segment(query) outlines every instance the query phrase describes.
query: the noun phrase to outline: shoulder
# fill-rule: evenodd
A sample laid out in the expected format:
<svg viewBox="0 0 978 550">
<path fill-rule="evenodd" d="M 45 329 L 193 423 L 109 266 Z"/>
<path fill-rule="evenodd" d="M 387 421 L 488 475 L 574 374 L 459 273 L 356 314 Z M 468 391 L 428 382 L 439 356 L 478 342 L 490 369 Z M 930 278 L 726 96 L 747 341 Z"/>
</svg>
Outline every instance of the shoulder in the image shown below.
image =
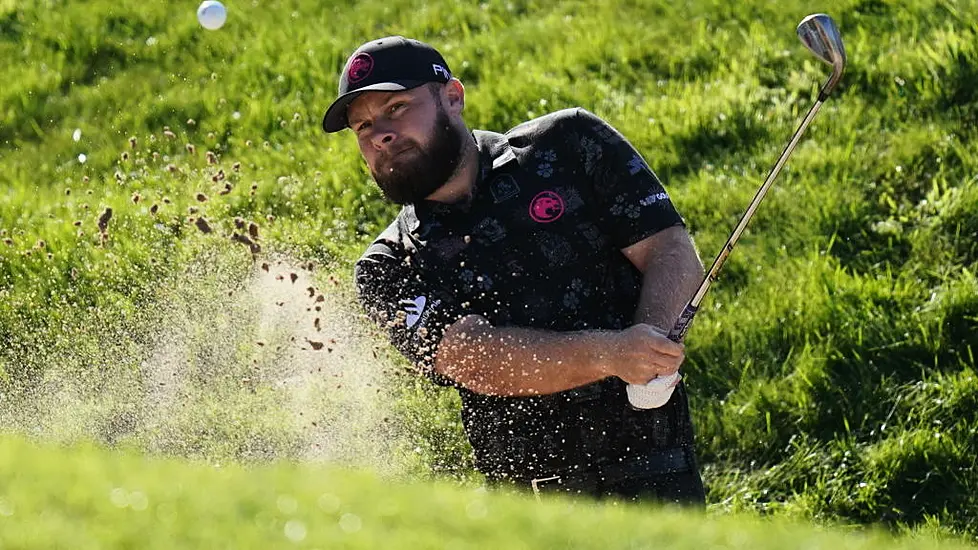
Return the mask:
<svg viewBox="0 0 978 550">
<path fill-rule="evenodd" d="M 396 219 L 368 246 L 353 266 L 354 282 L 358 297 L 362 303 L 370 303 L 383 298 L 396 284 L 410 276 L 410 266 L 409 255 L 402 243 L 400 221 Z"/>
<path fill-rule="evenodd" d="M 506 133 L 506 137 L 511 145 L 515 147 L 530 147 L 534 145 L 538 146 L 543 142 L 568 142 L 579 145 L 581 139 L 588 136 L 601 141 L 614 142 L 620 140 L 620 133 L 607 122 L 593 113 L 583 108 L 577 107 L 556 111 L 525 122 L 513 128 Z"/>
<path fill-rule="evenodd" d="M 411 217 L 406 209 L 402 209 L 395 219 L 378 235 L 374 239 L 354 264 L 358 270 L 364 264 L 391 263 L 401 263 L 408 254 L 412 245 L 410 239 L 406 237 L 410 232 Z"/>
<path fill-rule="evenodd" d="M 524 122 L 510 129 L 506 134 L 510 138 L 530 137 L 548 134 L 554 132 L 565 131 L 569 128 L 579 126 L 589 119 L 600 120 L 595 115 L 580 107 L 559 110 Z"/>
</svg>

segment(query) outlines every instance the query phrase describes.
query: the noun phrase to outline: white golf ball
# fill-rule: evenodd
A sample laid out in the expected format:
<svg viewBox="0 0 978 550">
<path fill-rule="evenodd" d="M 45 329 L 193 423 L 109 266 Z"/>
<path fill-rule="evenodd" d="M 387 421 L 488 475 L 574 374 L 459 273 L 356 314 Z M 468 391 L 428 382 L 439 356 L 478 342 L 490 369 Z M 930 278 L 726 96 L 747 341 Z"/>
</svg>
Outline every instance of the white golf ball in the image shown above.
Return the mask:
<svg viewBox="0 0 978 550">
<path fill-rule="evenodd" d="M 222 27 L 227 18 L 227 13 L 225 7 L 221 2 L 214 0 L 205 0 L 199 6 L 197 12 L 197 17 L 200 25 L 209 30 L 216 30 Z"/>
</svg>

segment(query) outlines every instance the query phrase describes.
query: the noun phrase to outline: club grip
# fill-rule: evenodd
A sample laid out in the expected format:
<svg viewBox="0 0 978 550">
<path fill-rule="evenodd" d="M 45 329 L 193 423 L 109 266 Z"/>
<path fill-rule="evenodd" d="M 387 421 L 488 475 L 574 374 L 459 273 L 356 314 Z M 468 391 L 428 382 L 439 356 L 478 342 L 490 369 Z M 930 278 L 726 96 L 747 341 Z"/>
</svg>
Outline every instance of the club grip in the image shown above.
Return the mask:
<svg viewBox="0 0 978 550">
<path fill-rule="evenodd" d="M 694 306 L 688 303 L 672 329 L 667 336 L 671 340 L 675 342 L 680 342 L 685 336 L 690 326 L 695 315 L 698 310 L 698 306 Z"/>
</svg>

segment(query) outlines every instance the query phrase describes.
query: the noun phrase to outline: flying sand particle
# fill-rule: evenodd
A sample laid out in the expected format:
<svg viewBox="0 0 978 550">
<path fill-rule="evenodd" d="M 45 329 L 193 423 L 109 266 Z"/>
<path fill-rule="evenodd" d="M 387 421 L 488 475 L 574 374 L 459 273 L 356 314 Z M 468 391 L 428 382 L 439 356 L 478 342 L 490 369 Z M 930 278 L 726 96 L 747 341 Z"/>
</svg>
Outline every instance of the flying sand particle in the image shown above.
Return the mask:
<svg viewBox="0 0 978 550">
<path fill-rule="evenodd" d="M 250 249 L 253 254 L 257 254 L 261 252 L 261 246 L 254 242 L 248 237 L 235 232 L 231 235 L 231 240 L 247 245 Z"/>
<path fill-rule="evenodd" d="M 204 234 L 208 234 L 212 232 L 212 229 L 205 218 L 199 217 L 195 222 L 196 227 Z"/>
<path fill-rule="evenodd" d="M 313 341 L 307 338 L 306 339 L 306 340 L 312 348 L 313 350 L 317 351 L 321 350 L 324 346 L 325 345 L 321 342 Z"/>
<path fill-rule="evenodd" d="M 106 208 L 103 212 L 98 219 L 97 224 L 99 231 L 104 234 L 106 233 L 109 222 L 111 220 L 113 213 L 111 208 Z"/>
</svg>

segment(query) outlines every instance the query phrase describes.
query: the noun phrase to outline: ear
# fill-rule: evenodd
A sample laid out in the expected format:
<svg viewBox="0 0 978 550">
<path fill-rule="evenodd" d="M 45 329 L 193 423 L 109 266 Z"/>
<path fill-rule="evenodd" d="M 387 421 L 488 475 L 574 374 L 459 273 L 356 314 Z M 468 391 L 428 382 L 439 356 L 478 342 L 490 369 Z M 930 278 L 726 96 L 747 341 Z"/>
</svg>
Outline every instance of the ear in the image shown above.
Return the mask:
<svg viewBox="0 0 978 550">
<path fill-rule="evenodd" d="M 442 89 L 442 95 L 443 105 L 450 114 L 457 115 L 461 113 L 464 107 L 464 100 L 465 92 L 463 84 L 457 78 L 452 78 Z"/>
</svg>

